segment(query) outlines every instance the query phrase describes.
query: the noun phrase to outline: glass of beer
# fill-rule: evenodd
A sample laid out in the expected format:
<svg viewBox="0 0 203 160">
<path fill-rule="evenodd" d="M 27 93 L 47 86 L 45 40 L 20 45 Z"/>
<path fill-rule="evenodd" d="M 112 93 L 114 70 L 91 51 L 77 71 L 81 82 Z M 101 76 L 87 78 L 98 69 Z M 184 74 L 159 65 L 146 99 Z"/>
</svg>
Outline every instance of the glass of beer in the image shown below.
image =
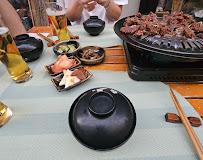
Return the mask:
<svg viewBox="0 0 203 160">
<path fill-rule="evenodd" d="M 11 117 L 12 116 L 12 112 L 6 105 L 1 102 L 0 103 L 0 127 L 1 127 L 6 124 Z"/>
<path fill-rule="evenodd" d="M 57 32 L 57 34 L 59 41 L 71 40 L 69 34 L 67 30 L 67 24 L 66 11 L 65 7 L 64 0 L 49 0 L 44 2 L 46 10 L 47 15 Z"/>
<path fill-rule="evenodd" d="M 2 28 L 0 25 L 0 61 L 4 64 L 13 80 L 18 83 L 25 82 L 32 78 L 33 74 L 31 70 L 23 59 L 9 31 L 7 27 L 3 26 Z"/>
</svg>

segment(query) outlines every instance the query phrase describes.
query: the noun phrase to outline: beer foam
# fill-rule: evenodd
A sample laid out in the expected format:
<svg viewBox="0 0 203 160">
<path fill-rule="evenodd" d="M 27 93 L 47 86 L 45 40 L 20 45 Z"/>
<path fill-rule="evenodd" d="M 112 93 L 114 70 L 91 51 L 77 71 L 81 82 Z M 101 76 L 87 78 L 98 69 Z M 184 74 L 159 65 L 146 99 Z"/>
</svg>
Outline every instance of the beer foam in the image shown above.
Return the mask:
<svg viewBox="0 0 203 160">
<path fill-rule="evenodd" d="M 0 35 L 4 34 L 8 32 L 8 28 L 6 27 L 0 27 Z"/>
<path fill-rule="evenodd" d="M 47 8 L 46 11 L 49 16 L 57 16 L 66 14 L 66 10 L 65 9 L 54 11 L 55 10 L 51 10 L 51 8 Z"/>
</svg>

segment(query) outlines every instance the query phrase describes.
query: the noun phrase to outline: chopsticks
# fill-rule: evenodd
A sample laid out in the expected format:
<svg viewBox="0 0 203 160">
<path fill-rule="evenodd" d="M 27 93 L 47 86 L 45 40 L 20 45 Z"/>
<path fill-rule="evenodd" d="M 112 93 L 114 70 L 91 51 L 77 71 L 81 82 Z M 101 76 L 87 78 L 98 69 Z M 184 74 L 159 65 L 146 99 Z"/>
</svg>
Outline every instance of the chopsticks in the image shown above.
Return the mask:
<svg viewBox="0 0 203 160">
<path fill-rule="evenodd" d="M 78 35 L 74 36 L 68 28 L 67 26 L 67 30 L 69 34 L 72 39 L 79 39 L 79 36 Z"/>
<path fill-rule="evenodd" d="M 37 33 L 38 35 L 48 41 L 55 44 L 57 43 L 47 37 L 38 32 Z M 67 30 L 72 40 L 73 39 L 79 39 L 79 37 L 77 34 L 75 37 L 67 27 Z"/>
<path fill-rule="evenodd" d="M 176 97 L 172 89 L 170 87 L 170 94 L 172 98 L 178 112 L 186 130 L 189 136 L 196 151 L 198 156 L 201 159 L 199 160 L 203 160 L 203 148 L 200 141 L 199 140 L 190 123 L 187 118 L 185 114 Z"/>
<path fill-rule="evenodd" d="M 56 44 L 56 42 L 45 36 L 38 32 L 37 31 L 37 35 L 38 35 L 43 38 L 49 42 L 54 43 L 52 44 Z"/>
</svg>

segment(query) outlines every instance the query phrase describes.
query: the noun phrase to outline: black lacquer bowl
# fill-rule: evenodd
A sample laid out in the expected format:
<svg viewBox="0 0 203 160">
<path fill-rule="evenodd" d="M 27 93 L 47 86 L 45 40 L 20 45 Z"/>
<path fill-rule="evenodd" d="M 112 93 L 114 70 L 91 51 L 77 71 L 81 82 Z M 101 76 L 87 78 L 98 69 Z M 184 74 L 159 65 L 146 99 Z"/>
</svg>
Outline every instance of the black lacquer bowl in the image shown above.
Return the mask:
<svg viewBox="0 0 203 160">
<path fill-rule="evenodd" d="M 84 23 L 83 21 L 83 26 L 86 31 L 87 32 L 92 36 L 96 36 L 98 35 L 104 30 L 105 26 L 105 21 L 102 20 L 97 17 L 99 16 L 90 16 L 89 20 L 88 18 Z"/>
<path fill-rule="evenodd" d="M 134 108 L 132 104 L 127 97 L 118 91 L 110 88 L 94 88 L 83 93 L 75 100 L 71 107 L 69 114 L 69 124 L 75 138 L 82 144 L 89 148 L 97 150 L 109 150 L 118 147 L 128 140 L 132 134 L 136 125 L 136 114 Z"/>
<path fill-rule="evenodd" d="M 23 34 L 16 36 L 15 39 L 14 39 L 18 49 L 25 61 L 28 62 L 33 61 L 39 58 L 43 51 L 43 43 L 41 39 L 37 39 L 33 37 L 31 37 L 27 34 Z"/>
</svg>

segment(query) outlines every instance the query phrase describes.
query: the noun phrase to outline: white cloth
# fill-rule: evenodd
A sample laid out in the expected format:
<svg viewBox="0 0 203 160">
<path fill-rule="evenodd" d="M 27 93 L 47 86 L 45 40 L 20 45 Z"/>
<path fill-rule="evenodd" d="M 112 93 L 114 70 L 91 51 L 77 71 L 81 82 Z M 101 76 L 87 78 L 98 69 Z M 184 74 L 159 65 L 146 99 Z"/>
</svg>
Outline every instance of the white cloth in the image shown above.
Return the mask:
<svg viewBox="0 0 203 160">
<path fill-rule="evenodd" d="M 73 25 L 80 25 L 86 20 L 90 18 L 90 16 L 98 16 L 98 18 L 103 20 L 107 23 L 105 24 L 113 24 L 115 21 L 110 20 L 107 16 L 106 13 L 106 9 L 102 6 L 98 4 L 95 7 L 95 9 L 93 11 L 89 12 L 88 11 L 84 9 L 81 16 L 77 21 L 73 22 L 70 23 Z M 119 5 L 124 5 L 128 4 L 128 0 L 114 0 L 115 3 Z M 67 8 L 72 4 L 74 0 L 65 0 L 65 8 Z"/>
</svg>

